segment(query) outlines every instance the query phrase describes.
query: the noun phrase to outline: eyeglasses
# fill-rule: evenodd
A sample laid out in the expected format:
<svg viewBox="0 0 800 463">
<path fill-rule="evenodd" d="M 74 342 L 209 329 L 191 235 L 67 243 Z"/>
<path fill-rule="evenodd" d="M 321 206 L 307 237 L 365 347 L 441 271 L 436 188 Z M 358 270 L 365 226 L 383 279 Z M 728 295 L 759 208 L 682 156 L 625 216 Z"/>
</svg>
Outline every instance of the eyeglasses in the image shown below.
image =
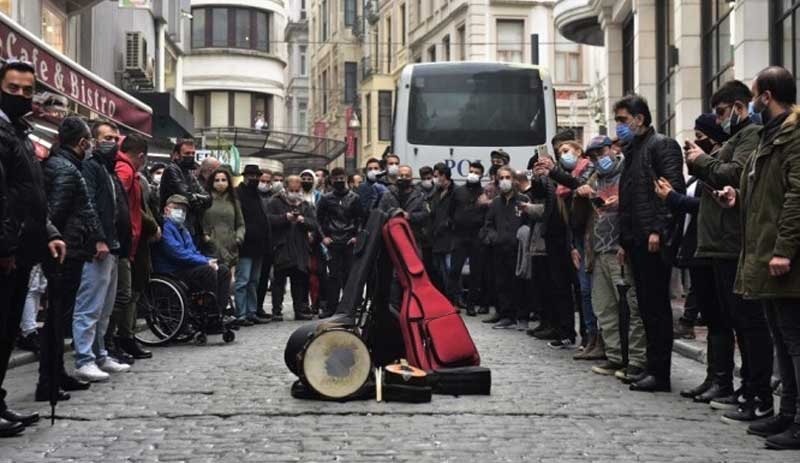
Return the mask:
<svg viewBox="0 0 800 463">
<path fill-rule="evenodd" d="M 714 113 L 719 117 L 723 117 L 732 106 L 730 105 L 718 105 L 718 106 L 714 108 Z"/>
</svg>

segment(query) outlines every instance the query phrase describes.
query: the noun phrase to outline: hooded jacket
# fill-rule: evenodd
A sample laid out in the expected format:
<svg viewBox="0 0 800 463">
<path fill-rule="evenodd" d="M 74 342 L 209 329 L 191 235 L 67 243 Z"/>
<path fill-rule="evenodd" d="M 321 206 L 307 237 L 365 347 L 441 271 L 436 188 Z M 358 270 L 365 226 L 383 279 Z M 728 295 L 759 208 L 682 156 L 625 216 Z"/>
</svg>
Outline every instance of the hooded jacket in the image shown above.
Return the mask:
<svg viewBox="0 0 800 463">
<path fill-rule="evenodd" d="M 119 151 L 116 158 L 115 171 L 127 197 L 129 214 L 129 218 L 131 226 L 131 235 L 130 258 L 133 259 L 137 252 L 142 232 L 142 187 L 138 172 L 135 170 L 131 160 L 124 152 Z"/>
<path fill-rule="evenodd" d="M 311 206 L 316 207 L 321 199 L 322 195 L 316 188 L 312 187 L 311 191 L 306 191 L 303 189 L 301 189 L 301 193 L 303 197 L 303 200 L 310 204 Z M 312 176 L 314 185 L 318 184 L 317 183 L 317 177 L 314 171 L 306 169 L 301 172 L 301 177 L 308 174 Z"/>
</svg>

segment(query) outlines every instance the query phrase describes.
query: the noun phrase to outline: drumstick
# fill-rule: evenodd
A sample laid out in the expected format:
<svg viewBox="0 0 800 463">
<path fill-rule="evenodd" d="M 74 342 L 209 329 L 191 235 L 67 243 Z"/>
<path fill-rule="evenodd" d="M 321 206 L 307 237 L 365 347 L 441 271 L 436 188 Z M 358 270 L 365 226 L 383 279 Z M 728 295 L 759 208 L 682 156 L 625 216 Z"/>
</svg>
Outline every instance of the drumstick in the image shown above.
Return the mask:
<svg viewBox="0 0 800 463">
<path fill-rule="evenodd" d="M 379 366 L 375 371 L 376 385 L 376 398 L 377 402 L 382 402 L 382 370 Z"/>
</svg>

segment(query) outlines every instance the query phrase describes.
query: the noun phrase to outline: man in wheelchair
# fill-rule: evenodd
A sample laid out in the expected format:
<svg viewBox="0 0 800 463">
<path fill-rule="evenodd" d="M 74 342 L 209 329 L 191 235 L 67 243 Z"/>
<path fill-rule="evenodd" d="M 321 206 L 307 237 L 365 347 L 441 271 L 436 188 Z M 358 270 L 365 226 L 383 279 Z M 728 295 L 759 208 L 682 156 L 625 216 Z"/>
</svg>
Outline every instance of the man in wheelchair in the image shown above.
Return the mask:
<svg viewBox="0 0 800 463">
<path fill-rule="evenodd" d="M 189 231 L 185 226 L 185 222 L 190 203 L 184 196 L 175 194 L 168 198 L 163 212 L 164 216 L 164 222 L 161 242 L 154 243 L 152 257 L 153 271 L 160 274 L 171 275 L 186 284 L 191 292 L 214 291 L 217 312 L 207 314 L 217 316 L 221 321 L 229 300 L 231 277 L 230 269 L 215 259 L 205 256 L 199 252 L 193 241 Z"/>
</svg>

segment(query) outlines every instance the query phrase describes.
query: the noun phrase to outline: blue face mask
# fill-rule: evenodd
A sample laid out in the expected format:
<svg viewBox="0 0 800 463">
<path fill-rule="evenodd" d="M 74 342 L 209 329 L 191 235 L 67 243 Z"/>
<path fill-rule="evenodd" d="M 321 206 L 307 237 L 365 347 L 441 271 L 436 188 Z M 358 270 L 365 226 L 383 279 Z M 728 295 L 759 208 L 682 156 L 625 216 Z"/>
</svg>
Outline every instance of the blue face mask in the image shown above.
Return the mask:
<svg viewBox="0 0 800 463">
<path fill-rule="evenodd" d="M 749 105 L 748 106 L 748 111 L 751 122 L 761 125 L 763 124 L 762 118 L 760 112 L 756 112 L 753 101 L 750 101 Z"/>
<path fill-rule="evenodd" d="M 606 174 L 612 171 L 614 164 L 614 160 L 609 156 L 604 156 L 597 160 L 596 166 L 598 173 L 602 174 Z"/>
<path fill-rule="evenodd" d="M 616 132 L 618 139 L 625 143 L 628 143 L 633 140 L 634 136 L 635 136 L 633 132 L 627 124 L 618 124 L 616 127 Z"/>
<path fill-rule="evenodd" d="M 563 168 L 568 171 L 572 171 L 576 167 L 578 159 L 574 153 L 568 152 L 569 153 L 562 154 L 560 158 L 560 162 Z"/>
</svg>

